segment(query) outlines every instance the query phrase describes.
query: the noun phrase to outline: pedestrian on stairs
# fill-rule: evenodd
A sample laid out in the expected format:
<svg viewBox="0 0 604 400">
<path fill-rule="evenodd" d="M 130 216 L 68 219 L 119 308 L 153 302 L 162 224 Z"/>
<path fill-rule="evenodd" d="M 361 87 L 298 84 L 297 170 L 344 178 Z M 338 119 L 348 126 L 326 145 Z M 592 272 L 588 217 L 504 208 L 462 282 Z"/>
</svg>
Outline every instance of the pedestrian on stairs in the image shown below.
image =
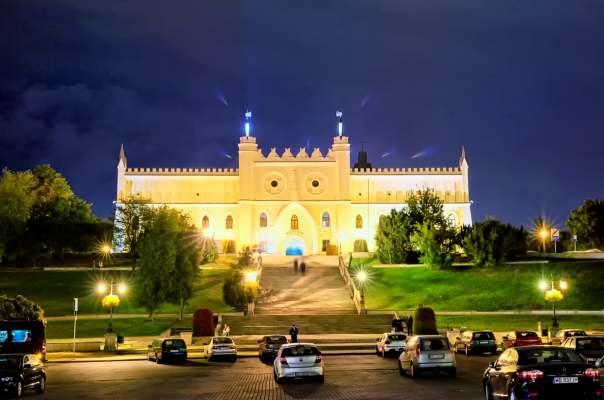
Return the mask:
<svg viewBox="0 0 604 400">
<path fill-rule="evenodd" d="M 296 258 L 294 258 L 293 264 L 294 268 L 294 272 L 297 273 L 298 269 L 298 259 Z"/>
<path fill-rule="evenodd" d="M 291 338 L 290 342 L 293 343 L 297 343 L 298 341 L 298 337 L 299 331 L 294 322 L 291 327 L 289 331 Z"/>
</svg>

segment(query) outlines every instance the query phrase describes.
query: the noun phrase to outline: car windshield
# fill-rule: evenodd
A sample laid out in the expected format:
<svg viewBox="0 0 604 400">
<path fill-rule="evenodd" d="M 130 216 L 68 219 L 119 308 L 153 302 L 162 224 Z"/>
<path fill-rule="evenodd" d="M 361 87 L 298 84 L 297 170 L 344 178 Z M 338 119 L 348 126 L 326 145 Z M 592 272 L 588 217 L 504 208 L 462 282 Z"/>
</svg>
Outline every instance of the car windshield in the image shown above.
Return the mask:
<svg viewBox="0 0 604 400">
<path fill-rule="evenodd" d="M 577 351 L 578 350 L 604 350 L 604 338 L 585 338 L 583 339 L 577 339 L 576 344 Z"/>
<path fill-rule="evenodd" d="M 388 335 L 388 339 L 394 341 L 404 341 L 406 338 L 406 336 L 401 334 L 390 334 L 392 335 Z"/>
<path fill-rule="evenodd" d="M 280 344 L 288 342 L 285 336 L 268 336 L 270 337 L 266 337 L 266 342 L 269 344 Z"/>
<path fill-rule="evenodd" d="M 16 356 L 0 356 L 0 369 L 9 370 L 11 370 L 19 367 L 20 363 L 20 358 L 22 357 Z"/>
<path fill-rule="evenodd" d="M 225 337 L 217 337 L 213 339 L 214 344 L 232 344 L 233 342 L 231 338 Z"/>
<path fill-rule="evenodd" d="M 311 346 L 297 346 L 293 347 L 290 347 L 283 349 L 282 355 L 286 357 L 312 356 L 320 354 L 319 350 L 315 347 Z"/>
<path fill-rule="evenodd" d="M 579 330 L 575 330 L 573 331 L 569 331 L 565 332 L 565 337 L 583 336 L 586 336 L 586 332 Z"/>
<path fill-rule="evenodd" d="M 520 332 L 516 332 L 516 337 L 519 338 L 534 338 L 538 337 L 537 333 L 536 332 L 528 331 L 522 331 Z"/>
<path fill-rule="evenodd" d="M 447 350 L 448 348 L 448 344 L 445 338 L 425 338 L 421 340 L 421 350 L 427 351 L 430 350 Z"/>
<path fill-rule="evenodd" d="M 184 348 L 187 346 L 186 345 L 183 340 L 177 340 L 168 340 L 164 341 L 164 346 L 167 348 Z"/>
<path fill-rule="evenodd" d="M 474 340 L 495 340 L 495 338 L 492 332 L 474 332 L 473 337 Z"/>
<path fill-rule="evenodd" d="M 518 363 L 519 365 L 534 364 L 543 364 L 566 363 L 583 363 L 583 359 L 574 351 L 567 349 L 559 349 L 537 348 L 539 349 L 518 350 L 519 358 Z"/>
</svg>

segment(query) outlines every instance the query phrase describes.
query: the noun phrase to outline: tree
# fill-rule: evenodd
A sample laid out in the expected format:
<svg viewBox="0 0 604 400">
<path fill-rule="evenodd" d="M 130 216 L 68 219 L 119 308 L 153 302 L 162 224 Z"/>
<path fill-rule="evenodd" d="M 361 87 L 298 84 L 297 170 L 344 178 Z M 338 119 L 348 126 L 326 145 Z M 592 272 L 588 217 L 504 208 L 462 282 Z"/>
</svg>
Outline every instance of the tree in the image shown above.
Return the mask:
<svg viewBox="0 0 604 400">
<path fill-rule="evenodd" d="M 464 247 L 467 253 L 472 259 L 475 265 L 480 266 L 493 266 L 498 265 L 515 257 L 526 253 L 527 247 L 527 233 L 522 227 L 517 228 L 509 224 L 503 224 L 497 220 L 492 219 L 474 224 L 469 230 L 464 239 Z"/>
<path fill-rule="evenodd" d="M 143 233 L 143 227 L 145 227 L 147 220 L 150 216 L 149 200 L 145 199 L 140 199 L 132 198 L 126 200 L 121 204 L 117 206 L 115 223 L 114 238 L 114 246 L 118 248 L 123 248 L 129 255 L 131 259 L 132 270 L 136 270 L 136 261 L 138 257 L 139 241 Z"/>
<path fill-rule="evenodd" d="M 177 273 L 176 262 L 178 231 L 178 220 L 173 217 L 173 211 L 165 207 L 154 209 L 145 222 L 144 233 L 138 244 L 140 248 L 140 267 L 136 277 L 138 303 L 146 309 L 149 314 L 149 318 L 153 318 L 153 314 L 162 303 L 173 297 L 175 289 L 174 277 Z"/>
<path fill-rule="evenodd" d="M 407 200 L 408 206 L 408 213 L 411 223 L 414 228 L 414 231 L 418 231 L 423 224 L 426 223 L 431 227 L 438 226 L 445 226 L 448 222 L 444 215 L 444 207 L 443 202 L 438 196 L 434 190 L 430 189 L 424 189 L 411 193 Z"/>
<path fill-rule="evenodd" d="M 417 253 L 413 250 L 410 239 L 413 229 L 407 208 L 399 211 L 392 209 L 389 215 L 381 216 L 379 220 L 375 238 L 376 242 L 376 254 L 381 263 L 391 263 L 417 262 Z"/>
<path fill-rule="evenodd" d="M 15 240 L 23 233 L 27 221 L 29 220 L 34 202 L 34 196 L 31 194 L 34 186 L 34 178 L 30 171 L 20 172 L 12 172 L 8 169 L 4 169 L 0 182 L 0 262 L 4 259 L 8 247 L 11 241 Z"/>
<path fill-rule="evenodd" d="M 578 248 L 586 249 L 597 248 L 604 250 L 604 200 L 590 199 L 584 202 L 581 206 L 572 210 L 568 219 L 567 224 L 571 234 L 577 235 Z"/>
<path fill-rule="evenodd" d="M 456 233 L 454 228 L 446 222 L 442 225 L 433 226 L 426 220 L 412 236 L 412 242 L 414 247 L 418 249 L 421 255 L 420 260 L 422 263 L 431 267 L 438 267 L 442 268 L 450 266 L 453 260 L 452 256 Z"/>
<path fill-rule="evenodd" d="M 18 294 L 15 298 L 10 298 L 5 295 L 0 295 L 0 320 L 17 319 L 24 319 L 32 321 L 37 320 L 43 320 L 44 316 L 44 310 L 37 304 Z"/>
</svg>

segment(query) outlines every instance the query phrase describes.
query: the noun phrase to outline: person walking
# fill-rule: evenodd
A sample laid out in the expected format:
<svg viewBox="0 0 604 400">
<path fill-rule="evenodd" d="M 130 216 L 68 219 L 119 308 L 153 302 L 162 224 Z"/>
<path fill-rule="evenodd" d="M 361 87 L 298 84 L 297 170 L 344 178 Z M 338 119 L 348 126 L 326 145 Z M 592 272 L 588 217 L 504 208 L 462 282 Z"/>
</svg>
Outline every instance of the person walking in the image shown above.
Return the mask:
<svg viewBox="0 0 604 400">
<path fill-rule="evenodd" d="M 224 328 L 223 326 L 222 336 L 229 336 L 230 334 L 230 329 L 229 325 L 225 323 Z"/>
<path fill-rule="evenodd" d="M 290 342 L 293 343 L 297 343 L 298 341 L 298 339 L 299 331 L 294 322 L 291 327 L 289 331 L 291 338 Z"/>
</svg>

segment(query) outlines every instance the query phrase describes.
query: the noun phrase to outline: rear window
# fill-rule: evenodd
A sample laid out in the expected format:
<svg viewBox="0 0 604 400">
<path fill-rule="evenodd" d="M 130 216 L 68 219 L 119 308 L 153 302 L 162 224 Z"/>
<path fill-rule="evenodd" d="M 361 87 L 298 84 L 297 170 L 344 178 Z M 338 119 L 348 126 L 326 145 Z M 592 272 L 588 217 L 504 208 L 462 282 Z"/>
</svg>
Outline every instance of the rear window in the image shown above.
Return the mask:
<svg viewBox="0 0 604 400">
<path fill-rule="evenodd" d="M 577 330 L 573 331 L 569 331 L 565 332 L 565 337 L 583 336 L 586 336 L 586 332 Z"/>
<path fill-rule="evenodd" d="M 576 346 L 577 350 L 604 350 L 604 338 L 592 338 L 586 339 L 588 338 L 584 339 L 577 339 L 576 342 Z"/>
<path fill-rule="evenodd" d="M 286 337 L 282 336 L 271 336 L 266 338 L 266 342 L 269 344 L 275 344 L 286 343 L 287 341 Z"/>
<path fill-rule="evenodd" d="M 519 332 L 516 332 L 516 337 L 519 338 L 534 338 L 538 337 L 537 333 L 532 331 L 523 331 Z"/>
<path fill-rule="evenodd" d="M 213 339 L 213 343 L 216 344 L 232 344 L 233 342 L 231 338 L 225 337 L 218 337 Z"/>
<path fill-rule="evenodd" d="M 20 357 L 18 356 L 0 356 L 0 369 L 11 370 L 19 367 L 20 363 Z"/>
<path fill-rule="evenodd" d="M 305 356 L 318 355 L 320 354 L 319 350 L 315 347 L 309 346 L 297 346 L 293 347 L 289 347 L 282 350 L 282 355 L 286 357 L 294 357 Z"/>
<path fill-rule="evenodd" d="M 583 363 L 583 359 L 574 351 L 566 349 L 552 349 L 544 348 L 542 349 L 518 350 L 519 356 L 518 364 L 522 365 L 533 364 L 544 364 L 567 363 Z"/>
<path fill-rule="evenodd" d="M 7 341 L 8 337 L 8 331 L 6 330 L 0 330 L 0 343 L 3 343 Z"/>
<path fill-rule="evenodd" d="M 174 340 L 170 339 L 171 340 L 165 340 L 164 343 L 165 348 L 182 348 L 186 347 L 185 341 L 177 339 Z"/>
<path fill-rule="evenodd" d="M 404 341 L 406 338 L 406 336 L 401 334 L 391 334 L 393 335 L 388 335 L 388 338 L 393 341 Z"/>
<path fill-rule="evenodd" d="M 432 350 L 447 350 L 448 348 L 448 344 L 446 339 L 442 338 L 435 338 L 431 339 L 425 338 L 421 340 L 421 350 L 427 351 Z"/>
<path fill-rule="evenodd" d="M 473 339 L 476 340 L 495 340 L 494 334 L 491 332 L 475 332 L 473 335 Z"/>
</svg>

